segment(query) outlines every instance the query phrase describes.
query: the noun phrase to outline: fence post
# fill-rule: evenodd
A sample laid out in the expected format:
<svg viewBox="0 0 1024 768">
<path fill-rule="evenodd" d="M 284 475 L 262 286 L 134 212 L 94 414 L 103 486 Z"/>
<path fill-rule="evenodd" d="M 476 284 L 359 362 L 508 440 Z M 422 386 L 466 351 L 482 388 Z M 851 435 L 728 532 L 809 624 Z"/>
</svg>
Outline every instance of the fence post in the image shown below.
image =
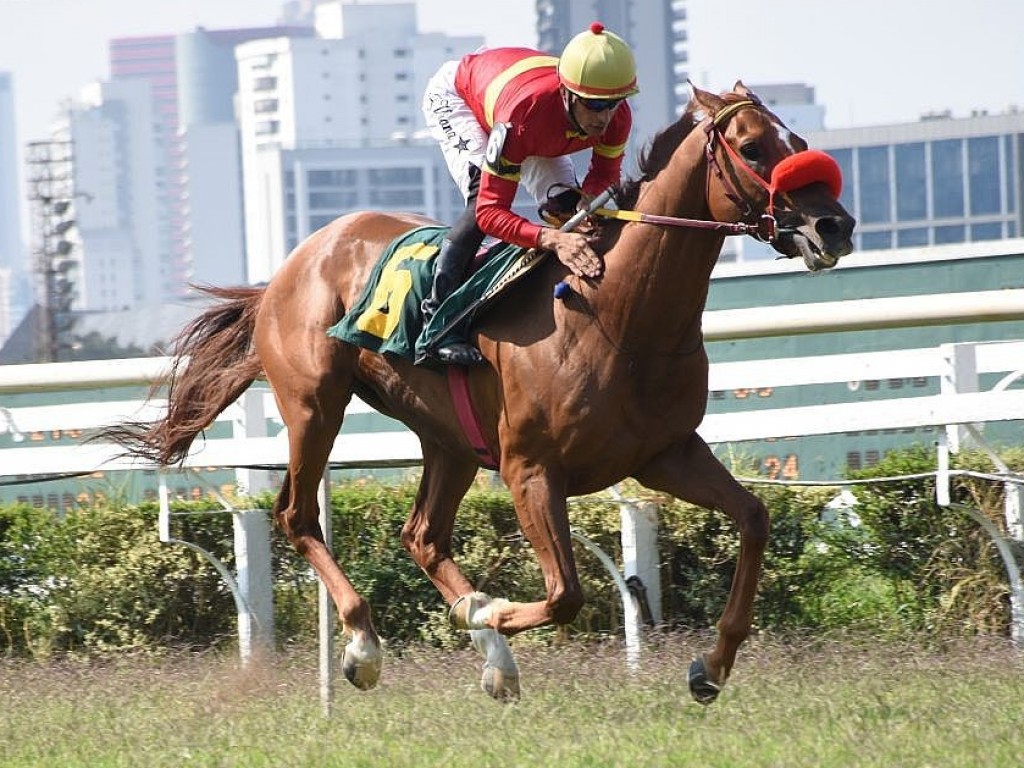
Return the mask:
<svg viewBox="0 0 1024 768">
<path fill-rule="evenodd" d="M 940 344 L 940 352 L 946 368 L 940 378 L 940 394 L 950 394 L 979 392 L 979 384 L 975 345 L 971 343 Z M 964 425 L 947 425 L 946 430 L 949 450 L 953 453 L 959 453 L 961 448 L 970 446 L 970 434 Z"/>
<path fill-rule="evenodd" d="M 237 584 L 248 610 L 238 616 L 239 646 L 247 647 L 257 656 L 264 656 L 274 649 L 273 581 L 271 571 L 270 530 L 268 511 L 259 509 L 249 509 L 232 511 Z"/>
<path fill-rule="evenodd" d="M 252 438 L 268 436 L 264 403 L 265 390 L 261 388 L 249 388 L 234 405 L 234 416 L 232 420 L 232 436 L 236 438 Z M 257 469 L 241 468 L 235 470 L 236 485 L 239 493 L 251 496 L 273 488 L 274 485 L 271 472 Z"/>
<path fill-rule="evenodd" d="M 318 622 L 319 654 L 319 688 L 322 711 L 325 716 L 330 716 L 334 696 L 333 663 L 335 646 L 334 639 L 334 626 L 335 620 L 334 605 L 329 592 L 322 579 L 318 579 Z M 325 470 L 318 489 L 319 521 L 324 542 L 328 549 L 333 552 L 333 533 L 330 492 L 330 468 L 329 463 Z"/>
<path fill-rule="evenodd" d="M 628 584 L 631 577 L 637 577 L 645 591 L 650 620 L 657 625 L 661 620 L 661 605 L 659 559 L 657 544 L 658 518 L 658 506 L 653 502 L 636 502 L 620 500 L 621 534 L 624 572 Z"/>
</svg>

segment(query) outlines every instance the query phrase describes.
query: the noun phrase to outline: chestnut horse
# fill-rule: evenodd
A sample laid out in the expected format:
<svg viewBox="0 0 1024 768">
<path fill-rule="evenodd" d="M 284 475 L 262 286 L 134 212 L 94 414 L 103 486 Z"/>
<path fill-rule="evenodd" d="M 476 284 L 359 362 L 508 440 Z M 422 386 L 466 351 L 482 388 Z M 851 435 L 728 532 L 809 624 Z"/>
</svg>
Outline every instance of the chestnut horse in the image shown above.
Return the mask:
<svg viewBox="0 0 1024 768">
<path fill-rule="evenodd" d="M 326 333 L 358 300 L 379 256 L 396 237 L 430 221 L 415 215 L 363 212 L 342 216 L 299 244 L 267 286 L 209 290 L 220 300 L 182 331 L 177 341 L 166 416 L 151 424 L 120 425 L 106 433 L 134 453 L 168 466 L 182 460 L 197 435 L 259 376 L 270 381 L 287 431 L 290 462 L 274 507 L 276 521 L 327 586 L 350 640 L 343 651 L 343 674 L 358 688 L 372 688 L 380 675 L 382 652 L 370 610 L 324 542 L 318 519 L 317 488 L 352 395 L 408 425 L 421 440 L 423 465 L 418 492 L 400 541 L 447 601 L 454 626 L 471 631 L 472 644 L 486 657 L 482 685 L 496 699 L 519 696 L 519 677 L 506 637 L 539 626 L 572 622 L 583 604 L 567 518 L 567 497 L 598 492 L 631 476 L 648 488 L 727 514 L 738 528 L 740 547 L 734 578 L 712 648 L 692 662 L 688 680 L 694 698 L 706 704 L 717 696 L 750 629 L 754 596 L 769 532 L 769 515 L 762 503 L 731 476 L 697 433 L 706 409 L 709 369 L 700 326 L 711 274 L 727 232 L 714 222 L 756 226 L 784 257 L 800 256 L 811 271 L 829 268 L 850 251 L 854 221 L 838 202 L 838 169 L 807 173 L 796 183 L 778 184 L 777 166 L 808 147 L 738 81 L 732 91 L 717 95 L 695 88 L 687 111 L 653 140 L 641 162 L 641 176 L 616 191 L 620 209 L 634 208 L 633 221 L 603 221 L 595 242 L 606 266 L 601 278 L 577 278 L 551 256 L 479 319 L 471 334 L 488 364 L 469 370 L 469 388 L 480 425 L 545 578 L 546 596 L 535 602 L 513 602 L 479 593 L 452 559 L 451 541 L 457 510 L 482 462 L 461 428 L 443 373 L 337 341 Z M 553 288 L 564 280 L 572 288 L 564 301 L 552 301 Z"/>
</svg>

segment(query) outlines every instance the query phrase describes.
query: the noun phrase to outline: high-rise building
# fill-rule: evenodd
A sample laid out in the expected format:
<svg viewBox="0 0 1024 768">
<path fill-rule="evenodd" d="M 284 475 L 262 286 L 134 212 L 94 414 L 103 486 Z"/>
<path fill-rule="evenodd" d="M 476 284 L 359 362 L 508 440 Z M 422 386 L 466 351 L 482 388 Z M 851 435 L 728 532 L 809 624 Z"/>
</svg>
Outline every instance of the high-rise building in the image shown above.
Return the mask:
<svg viewBox="0 0 1024 768">
<path fill-rule="evenodd" d="M 628 162 L 659 131 L 674 121 L 685 107 L 689 98 L 688 79 L 687 19 L 685 0 L 537 0 L 538 47 L 557 56 L 570 39 L 596 21 L 600 21 L 609 30 L 619 35 L 629 43 L 636 59 L 640 92 L 629 100 L 634 116 L 634 131 L 631 149 L 627 154 Z"/>
<path fill-rule="evenodd" d="M 118 38 L 109 41 L 109 50 L 111 81 L 115 83 L 125 81 L 140 81 L 148 84 L 152 103 L 156 183 L 152 191 L 156 198 L 156 210 L 159 216 L 156 234 L 158 242 L 159 256 L 156 266 L 160 297 L 170 300 L 184 295 L 190 271 L 180 234 L 184 227 L 184 216 L 182 210 L 183 188 L 180 171 L 184 151 L 178 137 L 178 114 L 175 51 L 175 37 L 170 35 Z"/>
<path fill-rule="evenodd" d="M 340 214 L 357 209 L 414 211 L 450 223 L 464 205 L 435 142 L 422 134 L 425 127 L 420 105 L 427 81 L 444 61 L 458 58 L 482 45 L 483 37 L 417 33 L 415 3 L 359 4 L 334 0 L 316 5 L 317 38 L 282 38 L 248 42 L 236 48 L 239 71 L 239 117 L 242 138 L 248 278 L 251 283 L 268 280 L 299 241 Z"/>
<path fill-rule="evenodd" d="M 155 133 L 157 128 L 150 83 L 143 80 L 96 82 L 82 89 L 79 97 L 55 123 L 53 136 L 70 141 L 71 188 L 68 195 L 75 207 L 76 261 L 74 310 L 110 311 L 157 305 L 166 299 L 167 217 L 160 191 L 165 165 Z"/>
<path fill-rule="evenodd" d="M 160 256 L 158 268 L 160 297 L 165 302 L 187 297 L 191 283 L 233 283 L 244 279 L 244 251 L 237 124 L 233 115 L 237 78 L 233 47 L 247 40 L 313 34 L 308 26 L 218 30 L 199 29 L 187 34 L 113 39 L 110 43 L 111 81 L 143 81 L 149 84 L 153 107 L 157 183 L 154 189 L 160 219 L 158 230 Z"/>
<path fill-rule="evenodd" d="M 182 227 L 174 238 L 189 268 L 189 281 L 196 284 L 233 285 L 246 282 L 246 270 L 241 157 L 238 123 L 235 114 L 235 98 L 238 88 L 237 66 L 234 51 L 237 45 L 251 40 L 281 36 L 299 38 L 313 36 L 313 26 L 215 30 L 198 29 L 176 37 L 176 75 L 178 94 L 178 138 L 183 154 L 179 171 L 182 196 L 179 211 Z"/>
<path fill-rule="evenodd" d="M 31 294 L 30 271 L 27 264 L 20 217 L 24 202 L 19 193 L 14 112 L 13 79 L 9 73 L 0 71 L 0 347 L 8 337 L 18 322 L 31 306 Z"/>
</svg>

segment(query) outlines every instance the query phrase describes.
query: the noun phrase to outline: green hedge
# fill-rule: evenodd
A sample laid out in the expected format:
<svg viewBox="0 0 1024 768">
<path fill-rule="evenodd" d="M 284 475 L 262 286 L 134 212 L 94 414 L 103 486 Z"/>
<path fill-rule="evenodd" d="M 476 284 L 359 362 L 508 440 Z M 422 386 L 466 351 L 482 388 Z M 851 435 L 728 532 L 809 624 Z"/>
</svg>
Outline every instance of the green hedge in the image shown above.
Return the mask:
<svg viewBox="0 0 1024 768">
<path fill-rule="evenodd" d="M 936 506 L 932 478 L 853 486 L 856 514 L 824 519 L 821 513 L 838 489 L 751 485 L 772 513 L 772 531 L 754 620 L 760 631 L 840 631 L 854 629 L 900 635 L 913 632 L 1006 634 L 1009 626 L 1008 590 L 1002 563 L 991 540 L 965 513 Z M 187 548 L 158 542 L 156 505 L 84 508 L 59 517 L 48 511 L 19 505 L 0 507 L 0 653 L 21 656 L 177 647 L 206 648 L 235 641 L 235 611 L 232 596 L 208 562 Z M 356 587 L 371 603 L 378 630 L 394 648 L 413 641 L 449 645 L 466 642 L 464 636 L 450 631 L 441 598 L 400 545 L 399 534 L 415 496 L 416 486 L 352 482 L 332 489 L 335 552 Z M 667 627 L 708 628 L 717 620 L 731 582 L 738 542 L 733 526 L 723 515 L 654 495 L 637 486 L 625 488 L 626 494 L 660 503 L 659 550 L 662 568 L 663 621 Z M 457 561 L 478 589 L 519 601 L 542 597 L 545 585 L 529 546 L 522 540 L 507 492 L 481 487 L 471 490 L 461 506 L 454 542 Z M 316 633 L 316 582 L 307 566 L 275 528 L 272 544 L 277 637 L 282 644 L 310 639 Z M 607 572 L 592 554 L 577 546 L 577 563 L 588 602 L 572 626 L 533 634 L 542 639 L 554 632 L 597 636 L 621 629 L 621 602 Z M 172 535 L 199 544 L 233 567 L 232 524 L 215 503 L 176 504 Z M 621 564 L 618 507 L 607 498 L 587 497 L 570 503 L 571 524 Z M 1003 528 L 1001 483 L 958 477 L 954 498 L 981 510 Z M 897 452 L 854 480 L 928 472 L 934 468 L 934 452 L 923 448 Z M 970 454 L 959 465 L 981 471 L 994 471 L 985 457 Z M 1003 457 L 1012 467 L 1024 466 L 1018 451 Z M 266 509 L 273 502 L 270 495 L 247 502 Z"/>
</svg>

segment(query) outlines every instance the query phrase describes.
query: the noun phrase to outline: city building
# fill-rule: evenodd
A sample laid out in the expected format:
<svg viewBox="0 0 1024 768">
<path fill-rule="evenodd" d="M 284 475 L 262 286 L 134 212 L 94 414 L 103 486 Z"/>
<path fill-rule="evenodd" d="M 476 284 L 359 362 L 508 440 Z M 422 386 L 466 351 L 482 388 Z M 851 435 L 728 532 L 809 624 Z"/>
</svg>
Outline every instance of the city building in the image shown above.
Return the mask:
<svg viewBox="0 0 1024 768">
<path fill-rule="evenodd" d="M 19 193 L 19 180 L 14 113 L 13 76 L 9 73 L 0 71 L 0 347 L 4 343 L 31 305 L 31 273 L 23 240 L 21 216 L 24 201 Z"/>
<path fill-rule="evenodd" d="M 238 117 L 241 130 L 248 278 L 252 284 L 268 280 L 299 241 L 340 214 L 359 209 L 410 211 L 451 222 L 464 205 L 435 142 L 426 135 L 420 102 L 428 80 L 443 62 L 460 57 L 484 44 L 482 36 L 454 37 L 417 31 L 415 3 L 363 4 L 336 1 L 316 4 L 316 37 L 254 40 L 236 47 L 239 72 Z"/>
<path fill-rule="evenodd" d="M 54 123 L 52 138 L 70 140 L 72 188 L 75 210 L 76 249 L 71 255 L 75 263 L 73 309 L 80 311 L 117 311 L 133 307 L 158 304 L 166 298 L 168 244 L 167 213 L 164 196 L 159 192 L 167 168 L 156 135 L 158 127 L 150 84 L 142 79 L 91 83 Z"/>
<path fill-rule="evenodd" d="M 919 122 L 810 132 L 806 135 L 812 146 L 825 150 L 838 161 L 844 176 L 843 202 L 858 220 L 856 246 L 862 251 L 988 241 L 1019 237 L 1024 231 L 1024 210 L 1020 204 L 1024 185 L 1024 111 L 1001 114 L 978 114 L 965 118 L 952 118 L 947 113 L 925 116 Z"/>
<path fill-rule="evenodd" d="M 182 152 L 179 181 L 181 191 L 174 240 L 176 251 L 188 266 L 188 282 L 203 285 L 234 285 L 246 282 L 245 228 L 243 217 L 242 173 L 239 128 L 235 113 L 235 96 L 238 90 L 238 71 L 234 50 L 236 46 L 251 40 L 283 36 L 291 38 L 313 37 L 313 26 L 300 23 L 293 26 L 219 30 L 200 29 L 176 37 L 176 62 L 178 142 Z"/>
</svg>

